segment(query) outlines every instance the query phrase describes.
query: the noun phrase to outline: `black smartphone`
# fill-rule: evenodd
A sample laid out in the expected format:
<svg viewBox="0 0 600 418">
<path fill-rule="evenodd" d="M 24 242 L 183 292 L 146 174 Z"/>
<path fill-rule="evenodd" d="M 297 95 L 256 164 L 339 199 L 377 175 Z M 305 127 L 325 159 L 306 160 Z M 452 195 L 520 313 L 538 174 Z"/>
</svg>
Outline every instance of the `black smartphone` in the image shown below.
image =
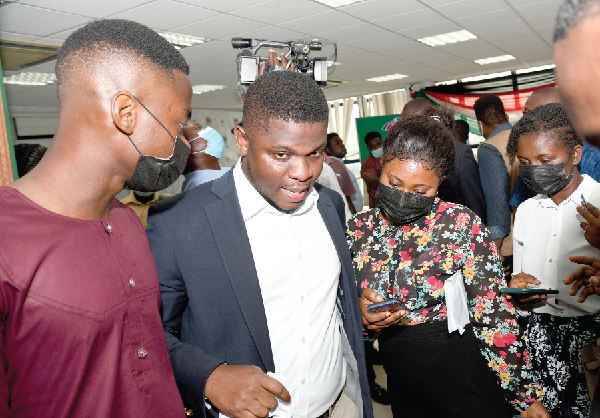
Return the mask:
<svg viewBox="0 0 600 418">
<path fill-rule="evenodd" d="M 367 311 L 375 313 L 386 312 L 396 312 L 402 310 L 411 311 L 397 299 L 390 299 L 382 302 L 372 304 L 367 307 Z"/>
<path fill-rule="evenodd" d="M 539 294 L 558 294 L 559 292 L 558 290 L 554 289 L 532 288 L 502 288 L 501 291 L 502 294 L 514 294 L 523 295 L 532 294 L 530 295 Z"/>
</svg>

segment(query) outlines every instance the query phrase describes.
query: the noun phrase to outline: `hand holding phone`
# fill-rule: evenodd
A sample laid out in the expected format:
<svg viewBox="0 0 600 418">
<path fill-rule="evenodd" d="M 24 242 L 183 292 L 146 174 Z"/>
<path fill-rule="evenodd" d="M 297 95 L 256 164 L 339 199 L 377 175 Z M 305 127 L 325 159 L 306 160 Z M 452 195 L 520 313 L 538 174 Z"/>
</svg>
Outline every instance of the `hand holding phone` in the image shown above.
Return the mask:
<svg viewBox="0 0 600 418">
<path fill-rule="evenodd" d="M 390 299 L 382 302 L 374 303 L 368 306 L 367 309 L 370 312 L 376 313 L 383 312 L 396 312 L 402 310 L 408 311 L 410 310 L 397 299 Z"/>
<path fill-rule="evenodd" d="M 363 290 L 360 300 L 360 304 L 363 323 L 369 330 L 380 330 L 396 324 L 404 318 L 409 310 L 397 300 L 391 300 L 385 301 L 382 295 L 372 289 L 368 288 Z M 375 312 L 373 311 L 381 309 L 381 311 Z M 372 309 L 368 308 L 375 305 Z"/>
</svg>

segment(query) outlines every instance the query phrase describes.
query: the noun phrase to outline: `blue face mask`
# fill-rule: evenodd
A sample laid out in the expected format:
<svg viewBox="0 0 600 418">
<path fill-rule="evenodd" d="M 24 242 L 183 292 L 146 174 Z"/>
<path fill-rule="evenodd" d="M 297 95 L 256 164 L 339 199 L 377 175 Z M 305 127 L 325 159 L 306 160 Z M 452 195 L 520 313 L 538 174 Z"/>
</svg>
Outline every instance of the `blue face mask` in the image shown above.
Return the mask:
<svg viewBox="0 0 600 418">
<path fill-rule="evenodd" d="M 207 127 L 199 132 L 197 137 L 188 142 L 191 142 L 200 137 L 207 141 L 207 146 L 205 150 L 193 152 L 192 154 L 201 153 L 205 153 L 212 156 L 216 157 L 218 159 L 222 158 L 225 149 L 225 145 L 223 137 L 215 130 L 211 127 Z"/>
</svg>

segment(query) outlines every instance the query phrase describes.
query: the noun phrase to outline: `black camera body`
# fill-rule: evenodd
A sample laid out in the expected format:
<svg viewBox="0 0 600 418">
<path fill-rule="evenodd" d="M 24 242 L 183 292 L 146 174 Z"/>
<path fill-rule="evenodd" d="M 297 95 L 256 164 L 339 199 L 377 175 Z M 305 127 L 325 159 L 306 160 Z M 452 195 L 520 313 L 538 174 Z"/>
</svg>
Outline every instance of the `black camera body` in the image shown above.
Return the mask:
<svg viewBox="0 0 600 418">
<path fill-rule="evenodd" d="M 327 86 L 327 57 L 318 57 L 311 59 L 309 55 L 311 51 L 320 51 L 322 47 L 321 43 L 317 38 L 307 42 L 302 40 L 285 42 L 272 41 L 256 39 L 238 38 L 232 38 L 231 42 L 234 49 L 243 49 L 238 55 L 236 59 L 238 70 L 238 93 L 244 102 L 246 90 L 258 77 L 259 68 L 262 63 L 267 62 L 267 58 L 256 55 L 257 51 L 262 47 L 281 49 L 287 48 L 288 51 L 285 56 L 289 61 L 288 65 L 293 62 L 295 67 L 295 71 L 307 74 L 321 86 Z M 287 70 L 284 68 L 267 64 L 265 66 L 265 72 L 274 71 Z"/>
</svg>

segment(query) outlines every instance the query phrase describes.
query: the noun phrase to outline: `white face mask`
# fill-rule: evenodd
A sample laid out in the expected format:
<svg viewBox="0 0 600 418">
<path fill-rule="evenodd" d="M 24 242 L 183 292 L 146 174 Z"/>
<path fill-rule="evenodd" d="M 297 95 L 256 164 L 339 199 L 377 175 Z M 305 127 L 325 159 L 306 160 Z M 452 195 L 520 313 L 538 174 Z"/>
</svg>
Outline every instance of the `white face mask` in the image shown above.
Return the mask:
<svg viewBox="0 0 600 418">
<path fill-rule="evenodd" d="M 383 156 L 383 147 L 381 147 L 372 151 L 371 152 L 372 156 L 375 158 L 382 158 Z"/>
</svg>

